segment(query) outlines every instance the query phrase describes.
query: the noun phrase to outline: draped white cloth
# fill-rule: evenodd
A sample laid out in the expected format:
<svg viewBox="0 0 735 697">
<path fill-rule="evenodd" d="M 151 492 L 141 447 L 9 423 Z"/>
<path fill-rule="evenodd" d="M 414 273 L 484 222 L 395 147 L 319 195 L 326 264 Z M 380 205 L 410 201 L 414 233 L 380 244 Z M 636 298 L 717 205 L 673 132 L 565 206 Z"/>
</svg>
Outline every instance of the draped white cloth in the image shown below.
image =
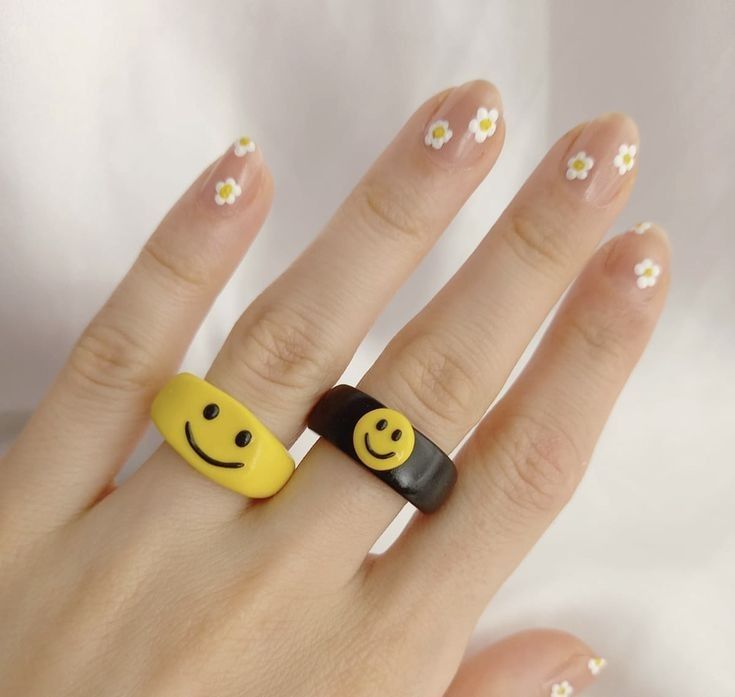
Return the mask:
<svg viewBox="0 0 735 697">
<path fill-rule="evenodd" d="M 486 611 L 475 644 L 525 626 L 554 625 L 578 633 L 609 659 L 610 670 L 591 694 L 735 695 L 735 469 L 733 465 L 735 300 L 732 170 L 735 154 L 732 123 L 735 106 L 735 3 L 724 0 L 568 0 L 560 2 L 497 0 L 338 2 L 111 0 L 5 0 L 0 16 L 0 436 L 6 445 L 37 401 L 78 333 L 130 264 L 147 235 L 189 181 L 244 130 L 261 144 L 278 184 L 275 208 L 260 238 L 206 321 L 187 358 L 187 368 L 202 372 L 244 305 L 300 251 L 415 106 L 434 91 L 478 76 L 493 80 L 504 93 L 508 134 L 501 161 L 373 329 L 346 376 L 357 378 L 391 335 L 425 302 L 465 258 L 552 141 L 575 123 L 608 109 L 631 112 L 641 127 L 640 173 L 636 192 L 616 231 L 648 218 L 666 225 L 674 245 L 674 286 L 660 328 L 614 413 L 576 497 Z M 149 434 L 131 466 L 149 452 L 156 439 Z"/>
</svg>

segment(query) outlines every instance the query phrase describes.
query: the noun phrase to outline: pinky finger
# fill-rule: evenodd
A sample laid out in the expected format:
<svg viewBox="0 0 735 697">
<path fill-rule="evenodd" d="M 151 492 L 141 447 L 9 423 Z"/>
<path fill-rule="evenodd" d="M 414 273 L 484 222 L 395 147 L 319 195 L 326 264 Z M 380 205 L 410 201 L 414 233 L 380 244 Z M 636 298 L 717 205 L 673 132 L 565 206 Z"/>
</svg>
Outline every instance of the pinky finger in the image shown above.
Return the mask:
<svg viewBox="0 0 735 697">
<path fill-rule="evenodd" d="M 509 637 L 487 648 L 463 664 L 444 697 L 505 697 L 510 694 L 519 697 L 567 697 L 578 694 L 594 682 L 606 665 L 606 661 L 598 656 L 584 643 L 570 634 L 553 630 L 529 630 Z"/>
</svg>

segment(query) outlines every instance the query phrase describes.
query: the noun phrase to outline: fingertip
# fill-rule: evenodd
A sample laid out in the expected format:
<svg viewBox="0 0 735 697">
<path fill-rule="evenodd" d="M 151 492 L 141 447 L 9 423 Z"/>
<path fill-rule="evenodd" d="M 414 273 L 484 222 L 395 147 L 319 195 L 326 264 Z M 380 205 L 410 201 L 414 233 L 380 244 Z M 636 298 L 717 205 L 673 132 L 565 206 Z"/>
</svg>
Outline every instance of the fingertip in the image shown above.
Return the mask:
<svg viewBox="0 0 735 697">
<path fill-rule="evenodd" d="M 608 123 L 610 127 L 619 132 L 626 133 L 632 142 L 639 142 L 640 136 L 640 132 L 638 124 L 632 116 L 625 112 L 611 111 L 599 115 L 596 120 Z"/>
<path fill-rule="evenodd" d="M 236 149 L 239 139 L 230 144 L 225 152 L 206 168 L 170 210 L 149 241 L 148 246 L 163 252 L 167 259 L 172 258 L 192 277 L 202 281 L 224 279 L 230 275 L 259 231 L 270 209 L 273 195 L 273 179 L 258 147 L 238 155 Z"/>
<path fill-rule="evenodd" d="M 603 249 L 604 260 L 603 267 L 605 274 L 621 288 L 627 290 L 631 296 L 647 300 L 664 295 L 670 281 L 671 247 L 668 236 L 662 227 L 652 222 L 642 222 L 634 225 L 627 231 L 613 238 Z"/>
<path fill-rule="evenodd" d="M 635 180 L 639 155 L 639 131 L 636 123 L 627 114 L 609 111 L 575 128 L 574 136 L 565 152 L 559 167 L 566 181 L 568 192 L 596 208 L 606 208 L 613 204 L 620 205 L 628 195 Z"/>
<path fill-rule="evenodd" d="M 234 141 L 216 163 L 210 173 L 200 184 L 197 196 L 200 211 L 206 216 L 216 221 L 236 216 L 258 199 L 258 195 L 262 192 L 262 180 L 265 167 L 262 153 L 255 141 L 244 135 Z"/>
<path fill-rule="evenodd" d="M 566 632 L 553 629 L 533 629 L 514 634 L 482 650 L 463 665 L 448 693 L 448 697 L 498 697 L 509 694 L 520 694 L 565 697 L 578 693 L 594 682 L 607 665 L 605 659 L 579 638 Z"/>
<path fill-rule="evenodd" d="M 477 97 L 479 102 L 486 101 L 490 101 L 502 112 L 503 108 L 502 95 L 496 84 L 483 78 L 479 78 L 465 82 L 461 87 L 465 89 L 471 94 Z"/>
<path fill-rule="evenodd" d="M 466 82 L 450 91 L 438 106 L 431 111 L 424 122 L 421 135 L 423 152 L 428 160 L 441 167 L 453 170 L 475 168 L 479 165 L 490 166 L 500 152 L 504 137 L 504 123 L 502 99 L 496 86 L 486 80 L 478 79 Z"/>
</svg>

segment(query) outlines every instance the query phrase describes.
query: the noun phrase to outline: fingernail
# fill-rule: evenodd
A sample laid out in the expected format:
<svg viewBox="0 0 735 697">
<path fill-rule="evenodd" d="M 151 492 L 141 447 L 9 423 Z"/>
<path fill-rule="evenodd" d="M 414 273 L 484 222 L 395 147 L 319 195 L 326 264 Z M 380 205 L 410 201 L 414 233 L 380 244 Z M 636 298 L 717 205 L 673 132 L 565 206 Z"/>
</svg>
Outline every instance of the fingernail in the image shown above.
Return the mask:
<svg viewBox="0 0 735 697">
<path fill-rule="evenodd" d="M 592 684 L 597 678 L 607 665 L 607 661 L 603 658 L 595 656 L 584 656 L 580 655 L 573 657 L 553 672 L 551 679 L 542 686 L 541 697 L 570 697 Z"/>
<path fill-rule="evenodd" d="M 604 263 L 604 272 L 623 290 L 635 294 L 654 288 L 662 279 L 669 260 L 669 251 L 665 233 L 658 225 L 648 222 L 637 224 L 624 233 L 613 239 Z"/>
<path fill-rule="evenodd" d="M 432 157 L 445 164 L 470 166 L 490 149 L 498 147 L 502 116 L 502 104 L 497 88 L 485 81 L 472 81 L 456 88 L 451 92 L 432 115 L 426 124 L 423 136 L 425 145 Z"/>
<path fill-rule="evenodd" d="M 244 136 L 237 139 L 220 158 L 202 185 L 200 196 L 203 204 L 226 215 L 233 214 L 249 201 L 251 196 L 257 189 L 256 183 L 261 170 L 262 158 L 260 151 L 253 140 Z"/>
<path fill-rule="evenodd" d="M 642 235 L 649 231 L 653 227 L 653 223 L 649 222 L 639 222 L 630 229 L 638 235 Z"/>
<path fill-rule="evenodd" d="M 626 116 L 619 114 L 608 114 L 597 118 L 586 125 L 567 151 L 563 159 L 563 171 L 569 187 L 593 205 L 605 206 L 613 200 L 635 167 L 639 149 L 637 129 L 633 121 Z"/>
</svg>

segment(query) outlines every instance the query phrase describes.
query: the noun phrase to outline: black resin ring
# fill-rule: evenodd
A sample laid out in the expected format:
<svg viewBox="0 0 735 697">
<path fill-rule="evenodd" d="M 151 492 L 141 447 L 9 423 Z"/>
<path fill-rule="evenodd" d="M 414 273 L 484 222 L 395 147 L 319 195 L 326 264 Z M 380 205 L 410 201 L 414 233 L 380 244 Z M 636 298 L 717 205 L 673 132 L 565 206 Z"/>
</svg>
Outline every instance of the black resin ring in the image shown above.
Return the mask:
<svg viewBox="0 0 735 697">
<path fill-rule="evenodd" d="M 391 487 L 425 514 L 437 510 L 449 495 L 457 479 L 457 473 L 454 463 L 438 446 L 414 428 L 404 415 L 385 406 L 372 397 L 349 385 L 338 385 L 324 395 L 308 417 L 308 427 L 326 439 Z"/>
</svg>

